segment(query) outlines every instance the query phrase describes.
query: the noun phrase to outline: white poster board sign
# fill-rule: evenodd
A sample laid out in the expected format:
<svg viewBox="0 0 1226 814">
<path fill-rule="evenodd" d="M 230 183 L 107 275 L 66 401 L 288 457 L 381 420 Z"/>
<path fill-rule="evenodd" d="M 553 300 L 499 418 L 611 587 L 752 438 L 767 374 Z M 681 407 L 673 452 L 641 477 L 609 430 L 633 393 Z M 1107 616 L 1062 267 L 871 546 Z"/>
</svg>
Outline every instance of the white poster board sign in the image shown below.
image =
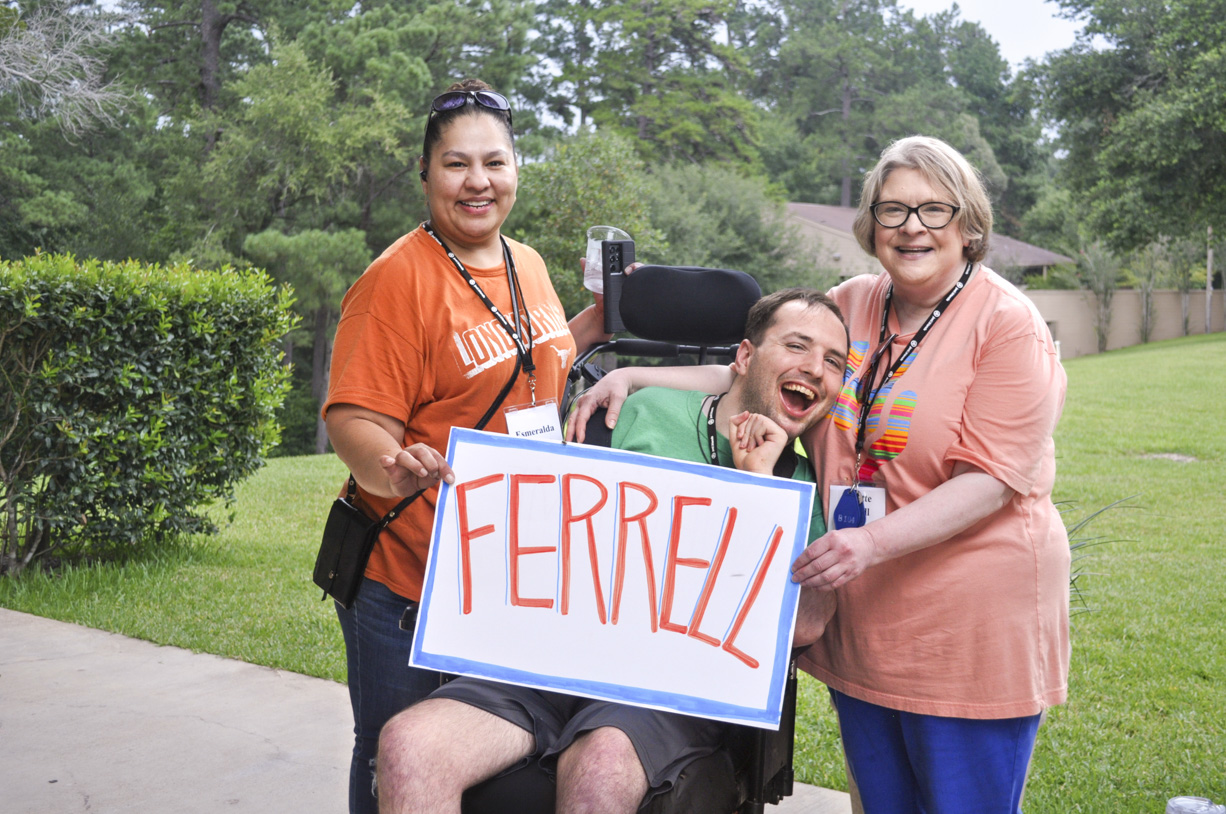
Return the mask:
<svg viewBox="0 0 1226 814">
<path fill-rule="evenodd" d="M 441 488 L 411 660 L 415 666 L 769 728 L 778 728 L 800 587 L 790 581 L 790 565 L 806 544 L 813 496 L 811 484 L 598 447 L 539 441 L 455 428 L 446 455 L 456 474 L 456 484 Z"/>
</svg>

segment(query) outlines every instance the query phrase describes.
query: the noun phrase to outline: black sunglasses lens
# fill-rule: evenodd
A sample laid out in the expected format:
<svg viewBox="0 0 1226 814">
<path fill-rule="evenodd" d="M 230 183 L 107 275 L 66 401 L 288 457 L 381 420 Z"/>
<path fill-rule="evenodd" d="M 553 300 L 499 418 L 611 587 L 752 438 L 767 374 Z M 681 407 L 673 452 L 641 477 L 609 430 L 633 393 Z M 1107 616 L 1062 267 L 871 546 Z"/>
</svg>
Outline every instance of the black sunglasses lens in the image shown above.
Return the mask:
<svg viewBox="0 0 1226 814">
<path fill-rule="evenodd" d="M 501 111 L 509 111 L 510 107 L 509 102 L 505 97 L 498 93 L 490 91 L 477 91 L 475 95 L 476 100 L 485 107 Z"/>
<path fill-rule="evenodd" d="M 443 93 L 435 98 L 432 104 L 432 109 L 437 112 L 443 112 L 453 110 L 463 106 L 467 103 L 468 97 L 466 93 L 461 91 Z"/>
</svg>

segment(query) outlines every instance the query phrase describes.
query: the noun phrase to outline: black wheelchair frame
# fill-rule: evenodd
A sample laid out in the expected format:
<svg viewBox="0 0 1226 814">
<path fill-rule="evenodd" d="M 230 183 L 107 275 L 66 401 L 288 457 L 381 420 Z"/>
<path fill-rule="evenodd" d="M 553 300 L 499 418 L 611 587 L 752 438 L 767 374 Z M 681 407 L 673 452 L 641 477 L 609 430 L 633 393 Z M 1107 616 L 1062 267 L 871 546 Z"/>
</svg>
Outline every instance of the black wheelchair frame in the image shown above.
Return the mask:
<svg viewBox="0 0 1226 814">
<path fill-rule="evenodd" d="M 621 357 L 670 358 L 692 354 L 701 365 L 714 358 L 733 358 L 743 334 L 747 310 L 760 297 L 760 288 L 750 275 L 729 270 L 645 265 L 624 279 L 620 310 L 627 330 L 639 338 L 615 339 L 592 348 L 577 358 L 570 372 L 571 392 L 595 383 L 606 373 L 591 361 L 600 354 L 611 353 Z M 644 810 L 648 814 L 734 814 L 759 814 L 793 793 L 793 752 L 797 681 L 795 658 L 789 665 L 779 730 L 770 730 L 744 725 L 730 725 L 728 742 L 718 751 L 687 766 L 670 792 L 656 796 Z M 535 762 L 469 789 L 462 800 L 462 814 L 551 814 L 555 808 L 554 781 Z M 601 409 L 587 422 L 585 442 L 608 446 L 611 440 Z M 567 414 L 572 398 L 568 398 L 562 413 Z"/>
</svg>

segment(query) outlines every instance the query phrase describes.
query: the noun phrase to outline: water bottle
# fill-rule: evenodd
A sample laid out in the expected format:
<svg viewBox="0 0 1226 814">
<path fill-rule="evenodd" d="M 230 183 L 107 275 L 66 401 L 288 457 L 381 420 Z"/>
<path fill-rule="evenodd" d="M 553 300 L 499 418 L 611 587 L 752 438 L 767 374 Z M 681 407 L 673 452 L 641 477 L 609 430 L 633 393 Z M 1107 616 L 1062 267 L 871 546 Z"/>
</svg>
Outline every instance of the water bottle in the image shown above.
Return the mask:
<svg viewBox="0 0 1226 814">
<path fill-rule="evenodd" d="M 1180 796 L 1169 799 L 1166 808 L 1166 814 L 1226 814 L 1226 806 L 1216 805 L 1207 798 L 1186 796 Z"/>
</svg>

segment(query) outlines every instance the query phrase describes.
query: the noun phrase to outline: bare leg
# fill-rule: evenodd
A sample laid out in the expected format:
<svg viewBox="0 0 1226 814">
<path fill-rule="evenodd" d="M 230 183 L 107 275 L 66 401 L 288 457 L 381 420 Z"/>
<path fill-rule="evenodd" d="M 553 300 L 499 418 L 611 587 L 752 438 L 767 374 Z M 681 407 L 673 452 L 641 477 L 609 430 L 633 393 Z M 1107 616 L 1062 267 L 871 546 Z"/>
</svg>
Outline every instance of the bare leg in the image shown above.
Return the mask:
<svg viewBox="0 0 1226 814">
<path fill-rule="evenodd" d="M 614 727 L 600 727 L 582 735 L 559 756 L 557 772 L 557 814 L 634 814 L 648 790 L 647 778 L 631 741 L 621 730 Z"/>
<path fill-rule="evenodd" d="M 461 795 L 465 789 L 491 777 L 530 753 L 534 747 L 533 735 L 518 726 L 470 705 L 450 699 L 427 699 L 398 714 L 385 725 L 381 733 L 377 762 L 377 787 L 380 814 L 459 814 Z"/>
</svg>

